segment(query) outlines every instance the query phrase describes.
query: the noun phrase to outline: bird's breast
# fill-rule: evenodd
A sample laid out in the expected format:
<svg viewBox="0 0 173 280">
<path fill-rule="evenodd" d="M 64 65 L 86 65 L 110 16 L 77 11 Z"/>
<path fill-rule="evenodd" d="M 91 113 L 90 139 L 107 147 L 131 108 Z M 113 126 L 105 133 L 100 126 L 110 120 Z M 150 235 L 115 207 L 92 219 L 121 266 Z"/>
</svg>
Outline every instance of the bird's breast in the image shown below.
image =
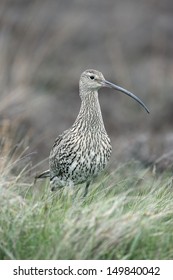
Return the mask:
<svg viewBox="0 0 173 280">
<path fill-rule="evenodd" d="M 53 171 L 53 175 L 56 174 L 60 180 L 73 182 L 76 184 L 86 181 L 93 177 L 97 175 L 102 171 L 103 171 L 109 160 L 111 155 L 111 146 L 110 141 L 106 133 L 101 134 L 89 132 L 86 134 L 72 134 L 70 137 L 70 141 L 66 140 L 63 144 L 59 146 L 59 149 L 57 149 L 57 153 L 54 153 L 51 159 L 51 165 L 50 169 Z"/>
<path fill-rule="evenodd" d="M 98 174 L 104 169 L 108 162 L 110 158 L 111 154 L 111 146 L 110 141 L 108 137 L 105 133 L 100 135 L 96 134 L 95 135 L 91 132 L 88 132 L 88 134 L 84 136 L 83 136 L 78 140 L 76 145 L 74 148 L 74 158 L 69 168 L 69 171 L 73 173 L 73 172 L 80 173 L 84 175 L 84 177 L 93 176 L 97 175 Z"/>
</svg>

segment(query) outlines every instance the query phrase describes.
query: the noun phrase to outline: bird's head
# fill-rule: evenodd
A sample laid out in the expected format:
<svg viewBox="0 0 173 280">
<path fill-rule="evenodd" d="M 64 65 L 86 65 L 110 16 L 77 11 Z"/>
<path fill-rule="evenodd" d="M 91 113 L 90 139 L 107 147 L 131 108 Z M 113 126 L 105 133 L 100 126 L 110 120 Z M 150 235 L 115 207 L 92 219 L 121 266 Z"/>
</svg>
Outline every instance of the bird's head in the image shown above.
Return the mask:
<svg viewBox="0 0 173 280">
<path fill-rule="evenodd" d="M 81 75 L 79 84 L 80 88 L 80 89 L 84 89 L 86 91 L 91 91 L 100 89 L 102 86 L 101 82 L 105 80 L 103 74 L 96 70 L 91 69 L 84 71 Z"/>
<path fill-rule="evenodd" d="M 81 74 L 81 75 L 79 83 L 80 93 L 81 95 L 90 94 L 93 92 L 98 90 L 103 87 L 107 87 L 112 88 L 125 94 L 129 96 L 135 100 L 149 113 L 149 111 L 145 104 L 135 95 L 129 91 L 108 81 L 106 80 L 105 79 L 102 73 L 96 70 L 90 69 L 85 71 Z"/>
</svg>

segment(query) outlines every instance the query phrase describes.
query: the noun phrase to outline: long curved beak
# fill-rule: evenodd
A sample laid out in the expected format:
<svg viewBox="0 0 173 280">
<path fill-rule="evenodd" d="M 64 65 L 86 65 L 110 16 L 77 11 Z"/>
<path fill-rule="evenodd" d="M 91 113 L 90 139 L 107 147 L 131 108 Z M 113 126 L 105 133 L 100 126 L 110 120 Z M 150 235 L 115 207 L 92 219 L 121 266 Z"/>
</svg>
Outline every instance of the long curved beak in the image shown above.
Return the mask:
<svg viewBox="0 0 173 280">
<path fill-rule="evenodd" d="M 116 90 L 120 91 L 129 96 L 135 100 L 149 113 L 150 113 L 149 110 L 143 102 L 135 95 L 129 91 L 125 89 L 110 82 L 106 80 L 104 80 L 103 82 L 102 80 L 102 84 L 101 82 L 102 86 L 103 86 L 115 89 Z"/>
</svg>

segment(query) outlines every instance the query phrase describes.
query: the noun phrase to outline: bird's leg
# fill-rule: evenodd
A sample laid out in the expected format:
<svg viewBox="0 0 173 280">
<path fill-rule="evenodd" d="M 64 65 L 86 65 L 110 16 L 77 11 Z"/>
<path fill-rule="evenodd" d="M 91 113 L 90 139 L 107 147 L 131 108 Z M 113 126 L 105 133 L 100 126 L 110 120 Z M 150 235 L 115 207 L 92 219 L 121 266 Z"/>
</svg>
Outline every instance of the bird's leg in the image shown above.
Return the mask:
<svg viewBox="0 0 173 280">
<path fill-rule="evenodd" d="M 90 183 L 90 181 L 88 181 L 86 182 L 85 191 L 83 197 L 87 197 L 86 196 L 88 192 L 88 190 Z"/>
</svg>

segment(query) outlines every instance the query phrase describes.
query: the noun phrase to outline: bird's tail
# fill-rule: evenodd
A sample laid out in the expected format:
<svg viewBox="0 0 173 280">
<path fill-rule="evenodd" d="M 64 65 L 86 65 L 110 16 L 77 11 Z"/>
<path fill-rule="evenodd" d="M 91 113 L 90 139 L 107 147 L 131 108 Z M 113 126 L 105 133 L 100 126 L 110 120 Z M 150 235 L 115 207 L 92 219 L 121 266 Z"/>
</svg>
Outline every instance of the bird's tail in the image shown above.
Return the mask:
<svg viewBox="0 0 173 280">
<path fill-rule="evenodd" d="M 45 171 L 40 174 L 35 176 L 35 181 L 38 179 L 43 179 L 49 177 L 50 177 L 50 172 L 51 171 L 47 170 Z"/>
</svg>

